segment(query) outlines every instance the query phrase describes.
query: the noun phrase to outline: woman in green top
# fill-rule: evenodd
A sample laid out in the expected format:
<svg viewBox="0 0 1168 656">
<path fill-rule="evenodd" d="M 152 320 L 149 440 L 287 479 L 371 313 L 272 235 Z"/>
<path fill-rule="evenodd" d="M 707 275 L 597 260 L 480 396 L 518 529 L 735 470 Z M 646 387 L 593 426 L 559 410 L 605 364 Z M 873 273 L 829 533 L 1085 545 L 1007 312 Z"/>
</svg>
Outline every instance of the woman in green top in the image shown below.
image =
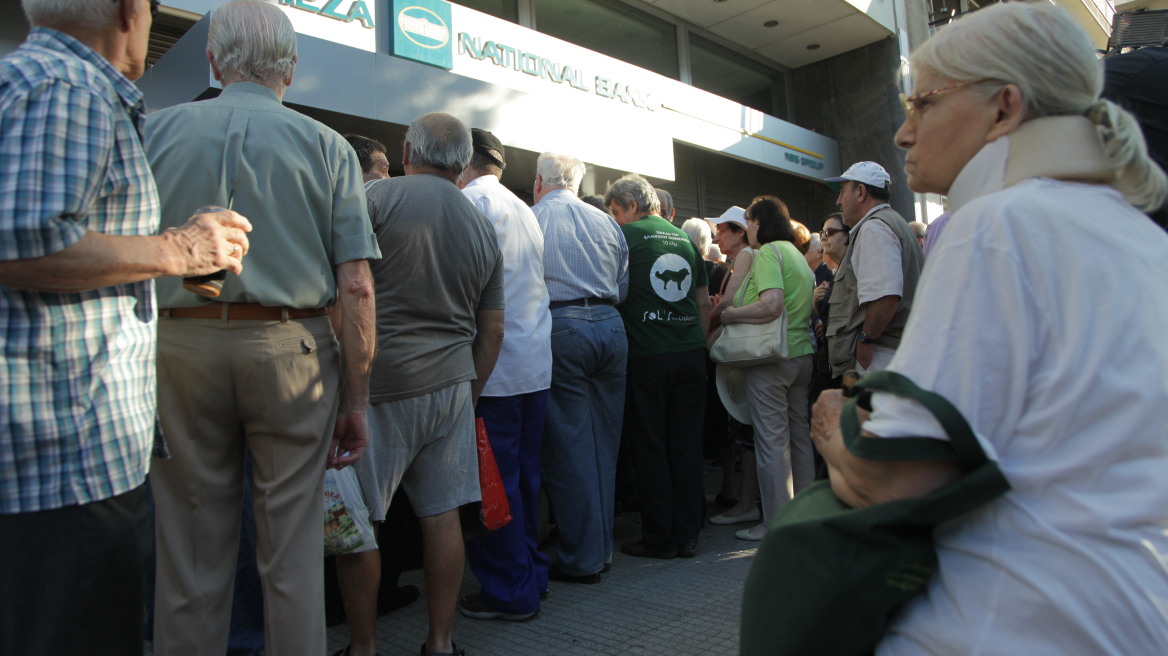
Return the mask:
<svg viewBox="0 0 1168 656">
<path fill-rule="evenodd" d="M 812 373 L 813 349 L 807 327 L 812 307 L 814 276 L 802 255 L 794 245 L 795 235 L 786 205 L 773 195 L 756 197 L 746 211 L 749 244 L 757 250 L 749 282 L 735 295 L 733 306 L 722 311 L 722 323 L 767 323 L 786 311 L 788 323 L 788 360 L 744 369 L 746 394 L 755 433 L 755 453 L 763 511 L 763 524 L 736 532 L 737 538 L 761 541 L 771 517 L 797 492 L 814 480 L 813 446 L 808 432 L 807 395 Z"/>
</svg>

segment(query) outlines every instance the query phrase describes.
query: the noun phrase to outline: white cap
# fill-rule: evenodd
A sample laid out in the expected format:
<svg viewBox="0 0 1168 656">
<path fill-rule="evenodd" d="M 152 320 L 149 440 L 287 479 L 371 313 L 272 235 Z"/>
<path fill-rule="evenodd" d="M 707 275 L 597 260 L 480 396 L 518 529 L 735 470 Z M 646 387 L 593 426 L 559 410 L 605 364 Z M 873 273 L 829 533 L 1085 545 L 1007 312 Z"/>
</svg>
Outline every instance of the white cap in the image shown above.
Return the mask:
<svg viewBox="0 0 1168 656">
<path fill-rule="evenodd" d="M 715 219 L 710 219 L 713 223 L 718 224 L 729 222 L 734 223 L 745 229 L 747 228 L 745 213 L 744 209 L 738 206 L 733 206 L 724 211 L 721 216 Z"/>
<path fill-rule="evenodd" d="M 838 190 L 844 181 L 853 181 L 883 189 L 887 188 L 890 181 L 890 176 L 882 166 L 874 162 L 868 161 L 863 161 L 854 164 L 846 170 L 842 176 L 829 178 L 823 180 L 830 188 Z"/>
</svg>

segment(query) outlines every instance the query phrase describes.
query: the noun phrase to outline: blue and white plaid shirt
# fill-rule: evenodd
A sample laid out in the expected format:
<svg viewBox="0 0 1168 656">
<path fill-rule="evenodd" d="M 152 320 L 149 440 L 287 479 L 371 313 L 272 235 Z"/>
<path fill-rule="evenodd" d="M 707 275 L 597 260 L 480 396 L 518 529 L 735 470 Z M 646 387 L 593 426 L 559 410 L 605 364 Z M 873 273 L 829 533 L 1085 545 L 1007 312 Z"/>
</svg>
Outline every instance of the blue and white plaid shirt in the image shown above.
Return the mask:
<svg viewBox="0 0 1168 656">
<path fill-rule="evenodd" d="M 95 502 L 141 486 L 148 468 L 155 423 L 155 311 L 153 282 L 140 282 L 79 293 L 43 293 L 0 287 L 0 514 L 30 512 Z M 34 26 L 25 44 L 0 61 L 0 260 L 34 258 L 58 252 L 79 241 L 88 230 L 111 235 L 153 234 L 161 221 L 158 193 L 140 143 L 142 93 L 93 49 L 60 32 Z"/>
</svg>

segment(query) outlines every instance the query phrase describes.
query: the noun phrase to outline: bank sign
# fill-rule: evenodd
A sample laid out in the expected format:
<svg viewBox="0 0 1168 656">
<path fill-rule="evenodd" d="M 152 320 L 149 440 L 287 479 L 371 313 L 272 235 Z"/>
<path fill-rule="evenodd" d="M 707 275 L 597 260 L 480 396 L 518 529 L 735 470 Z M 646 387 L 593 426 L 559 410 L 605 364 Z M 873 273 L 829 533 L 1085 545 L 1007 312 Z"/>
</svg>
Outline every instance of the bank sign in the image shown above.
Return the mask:
<svg viewBox="0 0 1168 656">
<path fill-rule="evenodd" d="M 451 5 L 443 0 L 394 0 L 394 22 L 391 34 L 391 50 L 394 55 L 486 80 L 536 92 L 529 84 L 537 79 L 544 90 L 550 85 L 573 89 L 649 111 L 659 107 L 645 85 L 632 83 L 580 61 L 580 49 L 526 29 L 522 37 L 512 33 L 517 27 L 510 23 L 468 20 L 459 22 L 456 30 Z M 462 6 L 456 8 L 465 19 L 469 14 Z M 514 44 L 528 43 L 524 49 Z"/>
<path fill-rule="evenodd" d="M 448 70 L 453 68 L 452 32 L 451 7 L 449 3 L 438 0 L 393 0 L 393 13 L 394 19 L 391 34 L 391 51 L 393 55 L 443 68 Z"/>
<path fill-rule="evenodd" d="M 378 25 L 376 13 L 376 0 L 278 0 L 297 33 L 315 37 L 376 53 L 376 32 Z"/>
</svg>

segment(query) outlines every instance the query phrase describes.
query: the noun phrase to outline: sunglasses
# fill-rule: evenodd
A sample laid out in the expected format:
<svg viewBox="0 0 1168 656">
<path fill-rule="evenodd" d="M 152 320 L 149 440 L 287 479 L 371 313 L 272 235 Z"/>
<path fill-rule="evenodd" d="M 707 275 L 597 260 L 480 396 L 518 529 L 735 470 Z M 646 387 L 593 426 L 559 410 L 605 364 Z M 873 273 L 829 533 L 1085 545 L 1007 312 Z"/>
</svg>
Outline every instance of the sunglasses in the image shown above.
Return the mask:
<svg viewBox="0 0 1168 656">
<path fill-rule="evenodd" d="M 848 228 L 834 229 L 836 228 L 824 228 L 821 232 L 821 236 L 823 239 L 827 239 L 838 233 L 848 233 Z"/>
</svg>

